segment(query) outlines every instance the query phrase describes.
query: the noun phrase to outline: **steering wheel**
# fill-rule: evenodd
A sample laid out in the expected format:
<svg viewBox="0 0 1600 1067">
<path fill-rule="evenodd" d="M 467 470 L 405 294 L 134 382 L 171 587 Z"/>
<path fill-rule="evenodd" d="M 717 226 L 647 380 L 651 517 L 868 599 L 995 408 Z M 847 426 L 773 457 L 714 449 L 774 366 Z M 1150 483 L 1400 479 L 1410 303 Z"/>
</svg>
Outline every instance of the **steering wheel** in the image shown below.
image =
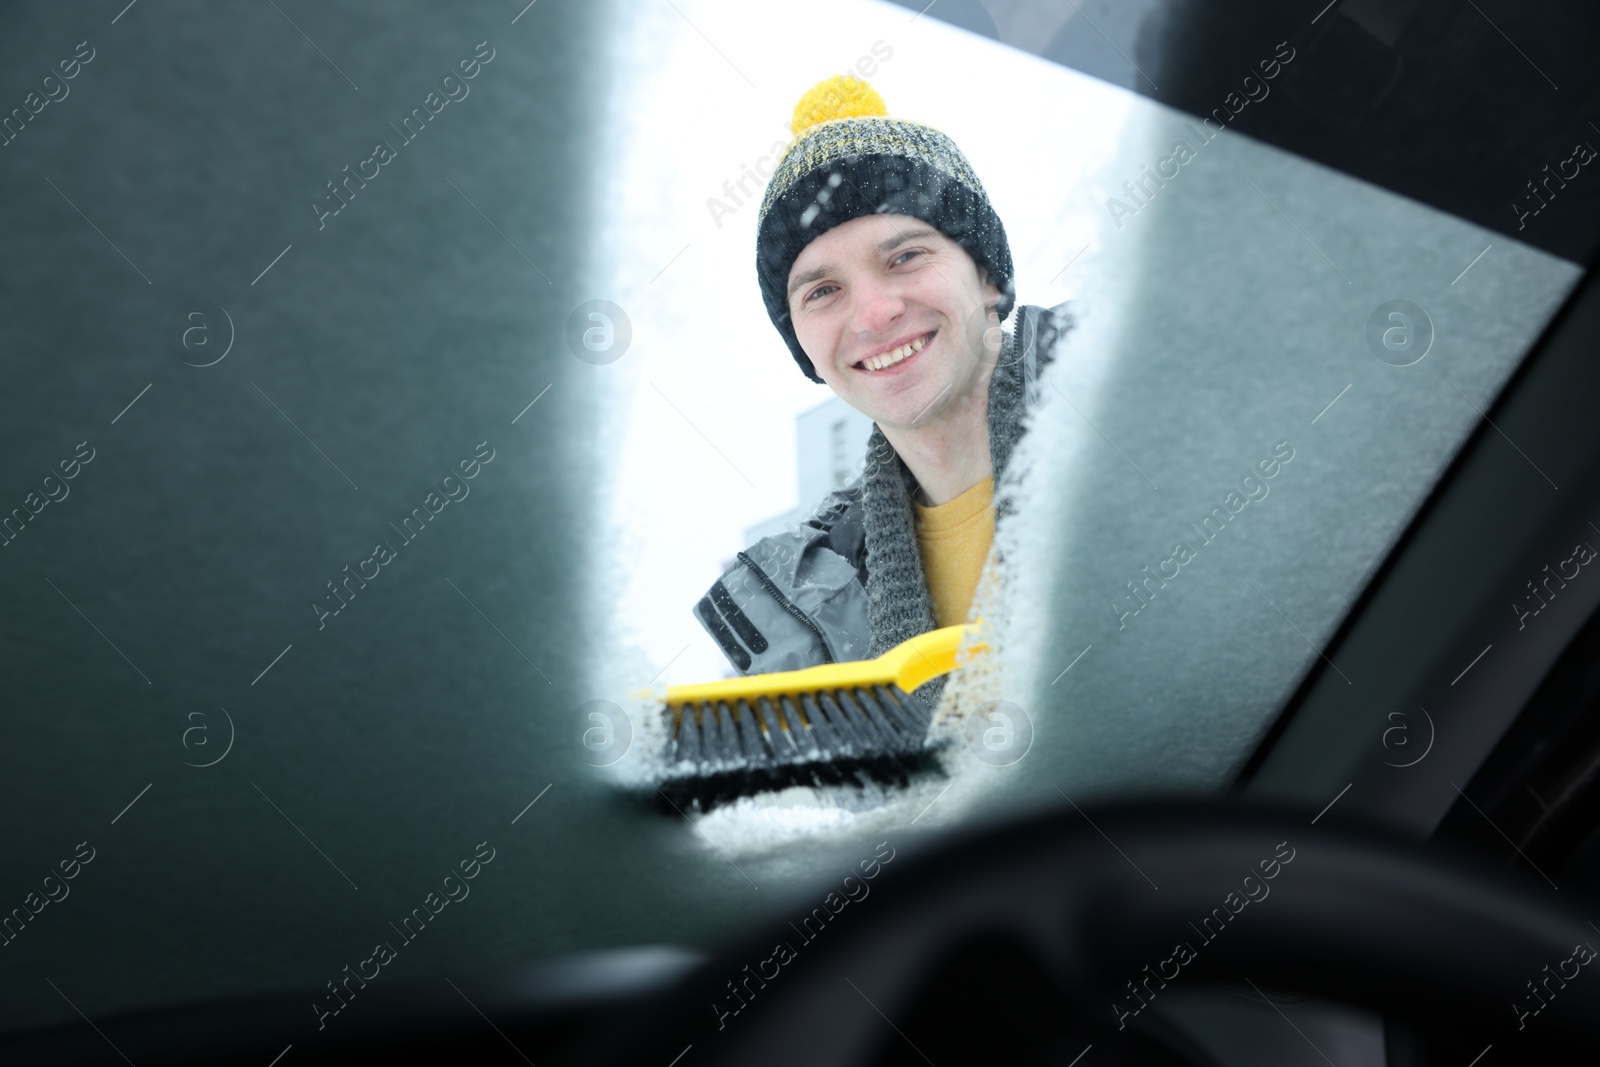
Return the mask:
<svg viewBox="0 0 1600 1067">
<path fill-rule="evenodd" d="M 1588 965 L 1600 940 L 1574 895 L 1370 829 L 1312 825 L 1311 814 L 1209 801 L 1127 804 L 1083 814 L 1073 809 L 1031 815 L 992 829 L 967 829 L 916 855 L 890 841 L 878 849 L 890 859 L 828 879 L 792 914 L 735 941 L 681 981 L 642 1024 L 612 1040 L 593 1062 L 668 1065 L 1064 1064 L 1094 1046 L 1083 1065 L 1212 1063 L 1150 1010 L 1171 986 L 1211 980 L 1325 996 L 1406 1019 L 1467 1056 L 1493 1045 L 1499 1065 L 1537 1054 L 1543 1064 L 1600 1038 L 1600 964 Z"/>
</svg>

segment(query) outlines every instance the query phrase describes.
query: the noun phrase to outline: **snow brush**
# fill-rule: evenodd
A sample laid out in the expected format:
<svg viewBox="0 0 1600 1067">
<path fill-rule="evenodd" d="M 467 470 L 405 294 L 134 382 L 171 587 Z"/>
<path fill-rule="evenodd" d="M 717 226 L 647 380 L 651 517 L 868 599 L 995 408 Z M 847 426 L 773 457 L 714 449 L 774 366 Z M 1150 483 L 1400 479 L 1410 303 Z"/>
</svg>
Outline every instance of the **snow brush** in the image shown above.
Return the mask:
<svg viewBox="0 0 1600 1067">
<path fill-rule="evenodd" d="M 663 712 L 668 717 L 667 776 L 657 786 L 660 795 L 679 811 L 686 806 L 704 811 L 738 797 L 794 785 L 871 784 L 874 780 L 906 786 L 912 773 L 928 766 L 937 747 L 927 742 L 932 710 L 912 690 L 963 665 L 956 658 L 969 626 L 953 625 L 917 635 L 874 659 L 728 679 L 716 682 L 668 687 Z M 969 647 L 970 654 L 988 650 L 980 640 Z"/>
</svg>

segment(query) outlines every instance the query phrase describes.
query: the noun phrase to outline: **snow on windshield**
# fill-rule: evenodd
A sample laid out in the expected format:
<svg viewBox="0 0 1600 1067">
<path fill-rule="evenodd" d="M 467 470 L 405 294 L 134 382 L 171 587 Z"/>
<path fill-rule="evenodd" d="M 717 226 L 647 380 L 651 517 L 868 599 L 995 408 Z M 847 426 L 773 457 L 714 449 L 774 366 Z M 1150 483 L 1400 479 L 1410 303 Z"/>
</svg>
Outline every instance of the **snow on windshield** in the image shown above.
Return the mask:
<svg viewBox="0 0 1600 1067">
<path fill-rule="evenodd" d="M 1215 788 L 1243 760 L 1535 333 L 1578 274 L 1571 265 L 1091 78 L 889 5 L 842 4 L 813 21 L 785 22 L 783 50 L 759 20 L 717 19 L 722 59 L 693 37 L 699 5 L 644 10 L 628 34 L 616 93 L 599 286 L 628 311 L 635 338 L 626 358 L 597 376 L 609 390 L 612 519 L 605 592 L 626 666 L 594 684 L 646 720 L 653 706 L 625 694 L 733 673 L 690 611 L 755 528 L 815 504 L 798 498 L 795 419 L 828 395 L 800 375 L 762 307 L 753 271 L 756 207 L 796 95 L 824 74 L 872 56 L 872 81 L 894 113 L 947 131 L 973 162 L 1007 228 L 1017 266 L 1018 304 L 1071 304 L 1078 323 L 1044 378 L 1034 422 L 1001 488 L 1021 505 L 999 532 L 1004 600 L 974 606 L 992 622 L 989 668 L 959 672 L 948 686 L 934 733 L 951 739 L 944 776 L 881 791 L 794 789 L 733 803 L 696 820 L 698 829 L 728 854 L 767 854 L 788 839 L 886 825 L 935 826 L 987 806 L 1027 805 L 1128 787 Z M 1403 303 L 1432 348 L 1412 362 L 1372 348 L 1369 327 Z M 659 748 L 642 743 L 610 773 L 647 781 Z M 965 66 L 985 70 L 985 95 L 946 73 Z"/>
</svg>

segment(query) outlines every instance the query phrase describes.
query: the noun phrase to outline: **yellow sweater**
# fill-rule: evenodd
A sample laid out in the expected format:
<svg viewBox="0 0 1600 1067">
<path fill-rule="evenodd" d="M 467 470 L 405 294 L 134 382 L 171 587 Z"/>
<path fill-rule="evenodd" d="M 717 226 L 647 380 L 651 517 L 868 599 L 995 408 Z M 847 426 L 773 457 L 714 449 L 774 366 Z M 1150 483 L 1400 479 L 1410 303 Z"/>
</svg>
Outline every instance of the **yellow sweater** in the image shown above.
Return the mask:
<svg viewBox="0 0 1600 1067">
<path fill-rule="evenodd" d="M 994 531 L 993 480 L 991 475 L 946 504 L 930 507 L 913 502 L 917 539 L 938 627 L 965 623 L 992 543 Z"/>
</svg>

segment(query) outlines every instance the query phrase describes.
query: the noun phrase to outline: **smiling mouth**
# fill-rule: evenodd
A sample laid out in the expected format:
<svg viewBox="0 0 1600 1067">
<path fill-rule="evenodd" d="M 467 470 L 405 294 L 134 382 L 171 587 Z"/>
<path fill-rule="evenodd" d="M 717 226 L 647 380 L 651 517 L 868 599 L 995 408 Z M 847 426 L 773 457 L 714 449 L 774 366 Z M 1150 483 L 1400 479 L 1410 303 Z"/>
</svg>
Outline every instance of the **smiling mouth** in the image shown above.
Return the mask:
<svg viewBox="0 0 1600 1067">
<path fill-rule="evenodd" d="M 905 361 L 925 347 L 934 338 L 938 331 L 936 329 L 889 352 L 877 355 L 853 364 L 853 368 L 869 372 L 876 372 L 888 369 Z"/>
</svg>

